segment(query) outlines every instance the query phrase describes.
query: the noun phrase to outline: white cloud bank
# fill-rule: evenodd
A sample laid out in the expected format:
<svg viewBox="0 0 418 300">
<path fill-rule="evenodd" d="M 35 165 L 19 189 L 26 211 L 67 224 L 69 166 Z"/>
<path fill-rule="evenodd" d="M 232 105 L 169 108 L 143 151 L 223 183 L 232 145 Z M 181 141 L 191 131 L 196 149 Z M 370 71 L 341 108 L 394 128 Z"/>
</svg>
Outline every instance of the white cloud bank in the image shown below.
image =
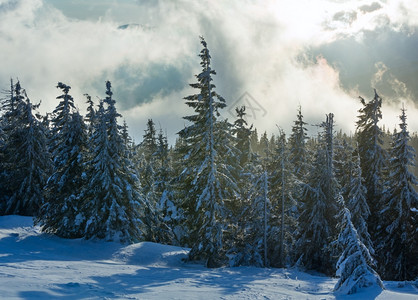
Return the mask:
<svg viewBox="0 0 418 300">
<path fill-rule="evenodd" d="M 306 48 L 331 42 L 349 35 L 361 36 L 364 29 L 375 30 L 388 24 L 396 30 L 411 30 L 417 26 L 418 7 L 415 1 L 314 1 L 157 1 L 89 1 L 87 5 L 82 1 L 62 2 L 50 0 L 0 0 L 0 87 L 6 89 L 10 78 L 19 78 L 33 101 L 42 100 L 42 112 L 51 111 L 56 105 L 59 92 L 54 87 L 59 80 L 72 86 L 72 94 L 83 113 L 85 100 L 82 95 L 88 93 L 93 96 L 104 97 L 104 79 L 112 81 L 121 112 L 125 117 L 136 141 L 140 141 L 147 118 L 152 118 L 166 130 L 172 142 L 175 134 L 185 124 L 181 117 L 189 113 L 181 98 L 193 92 L 187 85 L 194 82 L 193 74 L 199 73 L 199 35 L 203 35 L 208 43 L 217 75 L 214 80 L 220 94 L 232 105 L 244 92 L 250 93 L 267 111 L 266 117 L 252 119 L 259 131 L 276 132 L 276 124 L 288 131 L 292 125 L 299 103 L 308 122 L 316 124 L 323 120 L 326 113 L 333 112 L 339 129 L 354 132 L 357 111 L 360 107 L 357 91 L 342 90 L 337 67 L 329 64 L 325 58 L 306 59 L 312 63 L 301 64 L 299 59 Z M 411 130 L 418 130 L 416 109 L 411 99 L 405 98 Z M 141 25 L 122 30 L 117 27 L 128 23 Z M 394 114 L 390 119 L 396 119 L 399 109 L 385 109 Z M 225 109 L 224 117 L 232 118 Z"/>
</svg>

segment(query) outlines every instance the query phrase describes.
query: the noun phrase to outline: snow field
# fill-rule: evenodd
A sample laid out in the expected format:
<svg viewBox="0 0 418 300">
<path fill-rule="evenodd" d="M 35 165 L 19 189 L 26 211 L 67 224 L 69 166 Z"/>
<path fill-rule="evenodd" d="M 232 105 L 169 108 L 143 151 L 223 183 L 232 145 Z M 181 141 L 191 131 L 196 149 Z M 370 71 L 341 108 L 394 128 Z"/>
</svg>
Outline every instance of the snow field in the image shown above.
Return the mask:
<svg viewBox="0 0 418 300">
<path fill-rule="evenodd" d="M 353 295 L 336 295 L 332 291 L 337 279 L 314 274 L 309 274 L 293 269 L 276 269 L 247 267 L 207 269 L 198 264 L 185 263 L 181 260 L 187 256 L 188 249 L 145 242 L 136 244 L 128 245 L 98 241 L 74 240 L 63 239 L 41 233 L 39 227 L 33 227 L 32 217 L 4 216 L 0 218 L 0 299 L 188 299 L 376 299 L 395 300 L 410 299 L 418 299 L 418 289 L 409 283 L 385 282 L 386 289 L 382 292 L 373 288 L 363 290 Z"/>
</svg>

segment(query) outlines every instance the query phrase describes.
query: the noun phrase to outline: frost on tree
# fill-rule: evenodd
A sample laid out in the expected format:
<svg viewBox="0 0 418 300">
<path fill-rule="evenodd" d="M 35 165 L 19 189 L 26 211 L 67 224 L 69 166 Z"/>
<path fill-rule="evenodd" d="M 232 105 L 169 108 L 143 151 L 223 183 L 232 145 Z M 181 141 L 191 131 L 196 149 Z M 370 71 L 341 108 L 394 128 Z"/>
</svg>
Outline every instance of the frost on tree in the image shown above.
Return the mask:
<svg viewBox="0 0 418 300">
<path fill-rule="evenodd" d="M 296 203 L 293 198 L 292 192 L 295 191 L 295 178 L 293 174 L 292 165 L 289 158 L 290 154 L 287 145 L 286 137 L 284 132 L 280 129 L 280 135 L 276 138 L 274 151 L 272 155 L 272 160 L 269 165 L 271 187 L 269 192 L 272 210 L 270 217 L 269 242 L 269 251 L 270 265 L 276 267 L 283 267 L 292 260 L 294 242 L 294 233 L 296 230 L 296 220 L 295 216 L 296 208 Z"/>
<path fill-rule="evenodd" d="M 343 251 L 337 263 L 336 267 L 337 269 L 336 274 L 339 279 L 334 289 L 337 292 L 344 294 L 351 294 L 355 293 L 361 289 L 373 286 L 377 286 L 384 289 L 383 284 L 379 276 L 373 269 L 374 261 L 367 247 L 362 243 L 358 234 L 351 220 L 351 215 L 348 209 L 345 207 L 341 214 L 343 218 L 341 225 L 341 231 L 338 237 L 337 243 L 342 247 Z"/>
<path fill-rule="evenodd" d="M 387 184 L 386 182 L 387 189 L 384 194 L 382 205 L 379 210 L 382 216 L 382 228 L 377 247 L 378 255 L 382 269 L 381 273 L 384 279 L 393 280 L 413 280 L 417 278 L 418 274 L 418 216 L 417 212 L 418 202 L 418 195 L 414 187 L 417 183 L 416 177 L 411 172 L 409 168 L 414 166 L 415 156 L 414 149 L 409 145 L 410 137 L 407 128 L 405 109 L 402 109 L 400 127 L 400 131 L 394 134 L 390 154 L 390 172 Z"/>
<path fill-rule="evenodd" d="M 215 86 L 212 82 L 212 75 L 217 74 L 211 67 L 211 59 L 206 41 L 201 37 L 202 49 L 200 53 L 202 72 L 196 76 L 198 82 L 190 86 L 200 91 L 196 94 L 186 97 L 186 105 L 194 109 L 196 114 L 184 117 L 191 124 L 179 132 L 180 137 L 185 141 L 184 149 L 186 166 L 180 176 L 181 185 L 177 187 L 185 192 L 182 207 L 187 217 L 186 226 L 189 232 L 187 242 L 191 248 L 189 256 L 191 260 L 204 260 L 207 266 L 220 266 L 223 254 L 223 232 L 225 227 L 224 220 L 226 219 L 225 200 L 233 198 L 237 188 L 226 162 L 226 156 L 230 154 L 231 143 L 228 123 L 218 120 L 220 110 L 226 106 L 225 101 L 215 90 Z"/>
<path fill-rule="evenodd" d="M 323 129 L 319 136 L 319 142 L 315 159 L 306 182 L 301 200 L 301 205 L 302 211 L 299 217 L 299 235 L 297 243 L 297 250 L 299 258 L 299 262 L 308 269 L 312 269 L 329 274 L 333 274 L 333 260 L 329 246 L 330 241 L 334 239 L 336 235 L 336 221 L 335 217 L 338 211 L 339 185 L 335 177 L 333 155 L 333 114 L 329 114 L 322 125 Z"/>
<path fill-rule="evenodd" d="M 145 203 L 140 191 L 139 181 L 133 169 L 132 163 L 126 155 L 125 145 L 120 132 L 120 127 L 117 123 L 117 118 L 121 115 L 117 113 L 110 82 L 106 82 L 106 99 L 101 102 L 96 115 L 97 120 L 90 144 L 94 146 L 92 158 L 88 163 L 92 169 L 92 176 L 89 181 L 83 203 L 82 210 L 85 214 L 84 231 L 84 237 L 90 239 L 104 239 L 109 241 L 134 242 L 142 239 L 144 235 L 144 228 L 141 218 L 141 213 Z"/>
<path fill-rule="evenodd" d="M 353 167 L 352 173 L 351 180 L 348 186 L 348 195 L 346 201 L 346 205 L 351 213 L 352 217 L 351 219 L 353 224 L 357 231 L 359 237 L 362 243 L 366 246 L 372 256 L 375 253 L 369 232 L 368 231 L 368 226 L 367 221 L 370 214 L 370 210 L 367 201 L 366 197 L 367 191 L 364 185 L 364 180 L 362 176 L 360 164 L 360 158 L 357 154 Z"/>
<path fill-rule="evenodd" d="M 84 174 L 87 143 L 86 130 L 82 116 L 75 109 L 73 98 L 69 93 L 70 87 L 60 82 L 57 87 L 62 90 L 63 94 L 57 97 L 60 101 L 53 113 L 52 122 L 52 132 L 50 144 L 53 157 L 53 170 L 52 174 L 48 180 L 45 191 L 46 195 L 46 201 L 42 207 L 37 221 L 42 227 L 43 231 L 56 234 L 59 236 L 69 238 L 80 238 L 82 234 L 79 221 L 79 215 L 80 201 L 85 182 Z"/>
<path fill-rule="evenodd" d="M 306 174 L 307 164 L 307 157 L 306 142 L 307 138 L 306 127 L 307 123 L 303 121 L 303 117 L 301 107 L 298 107 L 297 121 L 294 121 L 294 125 L 292 128 L 292 132 L 289 139 L 289 145 L 291 150 L 289 154 L 289 159 L 293 166 L 294 170 L 294 174 L 298 180 L 302 181 Z"/>
<path fill-rule="evenodd" d="M 18 81 L 14 86 L 12 82 L 11 99 L 2 105 L 5 112 L 1 120 L 1 126 L 5 135 L 1 149 L 2 171 L 0 177 L 1 182 L 5 185 L 2 190 L 3 197 L 6 196 L 5 206 L 0 214 L 16 214 L 21 215 L 36 216 L 40 207 L 44 201 L 44 194 L 43 190 L 50 170 L 51 164 L 49 153 L 47 147 L 46 130 L 41 122 L 33 113 L 40 105 L 33 105 L 27 96 L 25 91 L 21 87 Z"/>
<path fill-rule="evenodd" d="M 362 172 L 365 181 L 364 183 L 367 190 L 367 200 L 371 214 L 368 220 L 369 224 L 369 228 L 373 239 L 375 239 L 380 224 L 379 213 L 381 205 L 381 200 L 383 189 L 383 172 L 386 162 L 386 153 L 383 147 L 383 133 L 379 125 L 382 115 L 381 110 L 382 100 L 375 90 L 375 94 L 373 99 L 367 103 L 364 99 L 360 97 L 360 101 L 363 106 L 359 111 L 358 121 L 356 122 L 357 126 L 357 134 L 358 148 Z"/>
<path fill-rule="evenodd" d="M 270 201 L 268 197 L 269 193 L 268 173 L 259 166 L 257 172 L 253 174 L 248 201 L 244 202 L 243 210 L 240 216 L 242 222 L 238 237 L 234 237 L 236 244 L 233 248 L 229 249 L 228 254 L 229 262 L 230 266 L 241 266 L 239 265 L 250 266 L 265 267 L 269 265 L 268 254 L 268 233 L 269 227 L 268 220 L 271 209 Z"/>
</svg>

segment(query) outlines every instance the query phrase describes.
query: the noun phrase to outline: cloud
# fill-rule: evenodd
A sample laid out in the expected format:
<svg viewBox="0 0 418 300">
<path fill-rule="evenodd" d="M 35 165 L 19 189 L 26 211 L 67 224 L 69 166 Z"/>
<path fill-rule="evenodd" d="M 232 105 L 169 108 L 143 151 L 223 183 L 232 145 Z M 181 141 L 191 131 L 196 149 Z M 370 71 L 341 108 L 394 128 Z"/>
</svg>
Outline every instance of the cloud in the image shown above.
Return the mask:
<svg viewBox="0 0 418 300">
<path fill-rule="evenodd" d="M 333 112 L 340 129 L 353 132 L 358 107 L 357 92 L 370 91 L 370 81 L 375 71 L 376 57 L 387 66 L 394 77 L 391 84 L 399 94 L 403 88 L 410 91 L 411 82 L 397 73 L 396 66 L 386 57 L 407 57 L 408 66 L 413 66 L 410 62 L 416 57 L 408 50 L 416 40 L 412 30 L 400 31 L 401 24 L 414 25 L 414 2 L 397 1 L 398 5 L 381 4 L 380 10 L 373 1 L 366 7 L 350 1 L 307 0 L 261 1 L 143 1 L 105 1 L 15 0 L 0 0 L 0 84 L 6 89 L 10 78 L 19 78 L 33 101 L 43 99 L 42 111 L 51 111 L 56 105 L 59 91 L 54 88 L 59 80 L 72 86 L 72 93 L 82 112 L 85 107 L 84 92 L 93 96 L 104 97 L 104 80 L 111 80 L 118 108 L 127 120 L 132 135 L 140 142 L 147 118 L 152 118 L 164 128 L 174 141 L 176 132 L 185 125 L 182 116 L 192 113 L 184 104 L 182 98 L 194 92 L 189 86 L 200 71 L 198 54 L 201 48 L 198 37 L 202 34 L 206 38 L 217 75 L 213 78 L 218 91 L 231 105 L 247 91 L 267 110 L 267 116 L 252 120 L 260 131 L 276 132 L 276 123 L 289 131 L 295 118 L 297 106 L 301 104 L 307 121 L 316 124 L 323 120 L 326 113 Z M 346 78 L 365 71 L 365 87 Z M 398 55 L 391 55 L 389 46 L 395 36 L 401 47 Z M 386 40 L 378 33 L 380 28 L 395 28 L 391 31 L 381 30 L 381 34 L 390 33 Z M 379 42 L 377 50 L 366 42 L 380 40 L 388 42 Z M 408 9 L 408 16 L 402 16 L 403 9 Z M 232 118 L 225 109 L 223 117 Z M 383 25 L 381 20 L 386 17 L 389 22 Z M 414 37 L 412 41 L 400 37 Z M 335 26 L 326 28 L 330 21 Z M 411 67 L 412 74 L 418 69 Z M 357 33 L 363 36 L 359 41 Z M 371 34 L 377 34 L 373 40 Z"/>
<path fill-rule="evenodd" d="M 369 13 L 373 12 L 382 8 L 382 5 L 378 2 L 374 2 L 370 4 L 366 4 L 359 7 L 359 10 L 364 13 Z"/>
</svg>

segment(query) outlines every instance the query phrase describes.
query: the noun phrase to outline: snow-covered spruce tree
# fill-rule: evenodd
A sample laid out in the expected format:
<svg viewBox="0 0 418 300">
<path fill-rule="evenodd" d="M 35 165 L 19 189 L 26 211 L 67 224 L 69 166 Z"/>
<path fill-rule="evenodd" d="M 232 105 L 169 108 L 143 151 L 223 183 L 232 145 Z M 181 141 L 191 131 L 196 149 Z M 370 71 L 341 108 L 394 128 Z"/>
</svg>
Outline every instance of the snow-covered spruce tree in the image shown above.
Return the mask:
<svg viewBox="0 0 418 300">
<path fill-rule="evenodd" d="M 140 179 L 142 188 L 142 192 L 145 197 L 147 197 L 149 202 L 154 208 L 157 202 L 153 188 L 154 188 L 155 174 L 155 156 L 157 149 L 157 143 L 155 125 L 152 119 L 148 119 L 147 125 L 143 139 L 142 143 L 140 145 L 140 151 L 142 154 L 142 158 L 140 162 L 139 173 L 140 171 Z M 152 212 L 146 212 L 146 214 L 150 214 Z"/>
<path fill-rule="evenodd" d="M 118 114 L 115 105 L 115 101 L 112 97 L 111 82 L 106 81 L 106 99 L 100 103 L 93 136 L 90 144 L 94 146 L 92 159 L 87 163 L 91 166 L 93 175 L 89 180 L 81 210 L 85 216 L 84 231 L 83 236 L 88 239 L 104 239 L 108 241 L 133 242 L 143 239 L 145 229 L 141 220 L 141 216 L 145 203 L 140 191 L 139 181 L 133 169 L 132 163 L 126 154 L 125 145 L 121 136 L 120 127 L 117 123 Z"/>
<path fill-rule="evenodd" d="M 72 96 L 69 94 L 70 86 L 59 82 L 57 87 L 63 91 L 63 94 L 57 97 L 61 101 L 53 112 L 53 116 L 51 120 L 52 126 L 52 140 L 49 142 L 52 148 L 53 164 L 53 171 L 47 183 L 45 193 L 45 201 L 40 210 L 39 216 L 36 221 L 41 225 L 44 232 L 53 233 L 61 237 L 68 238 L 78 238 L 82 236 L 80 225 L 81 220 L 83 217 L 80 213 L 80 200 L 86 182 L 85 173 L 85 163 L 87 152 L 87 140 L 85 123 L 81 115 L 75 110 Z"/>
<path fill-rule="evenodd" d="M 37 109 L 39 105 L 33 105 L 26 96 L 26 102 L 23 107 L 21 123 L 23 127 L 19 128 L 21 132 L 20 136 L 22 137 L 21 145 L 16 150 L 14 154 L 14 165 L 16 170 L 13 181 L 18 184 L 7 204 L 6 213 L 13 214 L 36 216 L 40 207 L 44 202 L 44 188 L 51 170 L 52 163 L 48 149 L 46 136 L 45 132 L 46 130 L 41 123 L 33 114 L 33 109 Z"/>
<path fill-rule="evenodd" d="M 188 155 L 189 147 L 186 143 L 184 138 L 178 136 L 176 139 L 175 144 L 169 156 L 171 161 L 171 180 L 170 182 L 172 187 L 174 204 L 177 210 L 176 219 L 176 225 L 174 229 L 175 235 L 177 240 L 179 244 L 183 246 L 188 245 L 189 233 L 187 225 L 187 217 L 184 210 L 186 196 L 189 191 L 184 188 L 187 186 L 184 181 L 186 177 L 183 172 L 185 166 L 188 159 Z"/>
<path fill-rule="evenodd" d="M 281 129 L 280 134 L 277 138 L 275 144 L 275 148 L 269 168 L 271 173 L 270 177 L 271 187 L 269 192 L 272 209 L 270 216 L 269 245 L 269 250 L 270 266 L 283 267 L 292 260 L 292 255 L 291 251 L 294 245 L 294 233 L 296 229 L 296 221 L 295 217 L 296 203 L 293 198 L 292 194 L 295 182 L 292 170 L 292 165 L 289 159 L 290 155 L 285 134 Z"/>
<path fill-rule="evenodd" d="M 355 293 L 361 289 L 373 286 L 377 286 L 384 289 L 384 287 L 379 275 L 375 271 L 373 268 L 375 266 L 374 261 L 367 247 L 362 242 L 351 220 L 351 216 L 350 211 L 346 208 L 344 208 L 341 213 L 342 221 L 340 225 L 341 229 L 337 242 L 343 250 L 336 266 L 337 269 L 336 274 L 339 279 L 333 291 L 343 294 L 351 294 Z"/>
<path fill-rule="evenodd" d="M 51 162 L 47 146 L 46 131 L 42 124 L 33 114 L 33 110 L 38 108 L 39 104 L 33 106 L 25 92 L 21 87 L 18 81 L 14 88 L 13 98 L 14 106 L 14 112 L 10 111 L 6 111 L 6 116 L 13 127 L 6 128 L 10 135 L 6 141 L 5 148 L 6 150 L 3 162 L 7 163 L 8 177 L 6 182 L 9 184 L 10 192 L 8 200 L 5 207 L 5 214 L 15 214 L 32 216 L 37 215 L 40 205 L 44 202 L 43 191 L 51 166 Z"/>
<path fill-rule="evenodd" d="M 336 139 L 335 154 L 335 165 L 336 175 L 337 179 L 341 186 L 341 193 L 344 199 L 348 199 L 348 195 L 350 190 L 350 186 L 353 176 L 355 162 L 358 151 L 355 152 L 354 148 L 351 144 L 351 139 L 347 137 L 337 133 Z"/>
<path fill-rule="evenodd" d="M 259 164 L 255 154 L 252 150 L 251 143 L 252 125 L 249 127 L 245 119 L 246 114 L 245 110 L 245 106 L 236 109 L 237 118 L 232 129 L 232 133 L 235 138 L 235 147 L 237 151 L 236 162 L 237 166 L 235 175 L 238 188 L 238 195 L 236 201 L 231 201 L 227 204 L 230 214 L 228 222 L 228 228 L 225 233 L 227 253 L 231 266 L 235 266 L 243 264 L 249 264 L 248 255 L 243 253 L 248 250 L 248 246 L 245 240 L 245 232 L 248 221 L 246 215 L 251 204 L 250 194 L 251 186 L 254 181 L 255 171 L 255 166 Z"/>
<path fill-rule="evenodd" d="M 188 121 L 192 123 L 178 133 L 184 141 L 183 153 L 186 153 L 185 168 L 179 179 L 181 184 L 177 187 L 186 192 L 182 206 L 186 215 L 187 228 L 189 232 L 189 237 L 186 242 L 191 248 L 189 255 L 189 260 L 204 260 L 207 267 L 215 267 L 220 265 L 223 258 L 223 231 L 225 227 L 224 221 L 226 217 L 224 201 L 234 197 L 236 185 L 225 162 L 225 156 L 230 154 L 226 149 L 231 146 L 226 138 L 230 136 L 223 131 L 231 129 L 218 120 L 219 110 L 226 106 L 225 101 L 215 90 L 215 86 L 212 82 L 212 76 L 216 74 L 211 67 L 211 59 L 206 41 L 201 37 L 202 49 L 200 53 L 202 72 L 196 76 L 198 82 L 190 85 L 194 88 L 200 92 L 184 98 L 189 107 L 193 108 L 196 114 L 184 117 Z"/>
<path fill-rule="evenodd" d="M 259 256 L 262 257 L 261 266 L 269 267 L 268 250 L 268 236 L 269 226 L 268 222 L 271 211 L 271 204 L 269 198 L 269 180 L 267 170 L 263 170 L 261 175 L 256 177 L 256 181 L 253 184 L 250 201 L 252 202 L 250 215 L 251 223 L 248 234 L 250 238 L 250 245 L 254 248 L 252 252 L 254 263 Z"/>
<path fill-rule="evenodd" d="M 94 107 L 94 103 L 90 95 L 86 94 L 83 95 L 86 96 L 87 100 L 86 102 L 88 105 L 87 109 L 87 113 L 85 117 L 85 121 L 87 125 L 87 134 L 89 138 L 92 135 L 94 127 L 95 120 L 95 116 L 96 112 Z"/>
<path fill-rule="evenodd" d="M 146 200 L 147 205 L 144 208 L 144 214 L 143 221 L 148 229 L 147 234 L 144 238 L 148 241 L 163 243 L 170 243 L 171 238 L 168 237 L 165 233 L 170 234 L 169 229 L 162 221 L 163 217 L 158 213 L 157 208 L 162 192 L 159 192 L 159 179 L 157 179 L 157 171 L 159 168 L 159 161 L 157 161 L 157 150 L 158 152 L 157 139 L 155 125 L 152 119 L 148 119 L 148 120 L 142 143 L 138 146 L 139 158 L 137 167 L 142 189 L 142 193 Z"/>
<path fill-rule="evenodd" d="M 266 160 L 270 160 L 271 158 L 272 151 L 271 150 L 270 143 L 268 137 L 267 132 L 265 132 L 261 135 L 259 143 L 259 151 L 258 153 L 261 157 L 262 158 Z"/>
<path fill-rule="evenodd" d="M 301 107 L 299 105 L 297 117 L 292 128 L 292 132 L 289 138 L 289 146 L 290 148 L 289 159 L 293 166 L 294 170 L 294 175 L 298 180 L 303 182 L 303 178 L 306 176 L 307 170 L 307 152 L 306 145 L 307 135 L 307 131 L 306 127 L 307 123 L 303 121 L 303 116 L 301 111 Z"/>
<path fill-rule="evenodd" d="M 245 165 L 250 161 L 252 153 L 251 143 L 250 139 L 253 125 L 249 126 L 245 118 L 246 114 L 245 110 L 245 106 L 239 107 L 241 108 L 236 107 L 237 118 L 234 123 L 234 127 L 232 130 L 232 134 L 234 134 L 236 138 L 236 143 L 235 147 L 239 152 L 239 160 L 240 166 L 244 168 Z"/>
<path fill-rule="evenodd" d="M 400 131 L 394 134 L 390 154 L 390 172 L 387 184 L 386 182 L 387 189 L 383 197 L 382 205 L 379 210 L 382 217 L 382 229 L 377 249 L 382 277 L 388 280 L 413 280 L 417 278 L 418 274 L 418 195 L 414 187 L 417 183 L 416 177 L 412 174 L 409 168 L 414 166 L 415 156 L 414 150 L 409 144 L 410 138 L 407 126 L 405 109 L 403 109 L 400 118 Z"/>
<path fill-rule="evenodd" d="M 337 236 L 336 227 L 336 221 L 335 217 L 338 211 L 339 185 L 335 177 L 333 161 L 333 113 L 326 116 L 326 121 L 322 123 L 323 131 L 320 133 L 316 156 L 306 182 L 301 200 L 301 206 L 302 210 L 298 220 L 299 222 L 299 234 L 296 247 L 300 263 L 307 269 L 313 269 L 328 274 L 333 274 L 335 265 L 331 256 L 330 243 Z"/>
<path fill-rule="evenodd" d="M 382 141 L 383 133 L 378 124 L 382 116 L 381 110 L 382 100 L 375 90 L 375 96 L 370 102 L 366 102 L 361 96 L 360 100 L 363 107 L 359 110 L 359 114 L 357 123 L 357 139 L 362 173 L 365 180 L 365 186 L 367 190 L 367 200 L 371 214 L 368 221 L 370 232 L 373 240 L 375 240 L 380 227 L 379 213 L 382 204 L 381 200 L 383 189 L 383 172 L 386 162 L 386 153 L 382 146 L 384 141 Z"/>
<path fill-rule="evenodd" d="M 174 198 L 174 192 L 172 182 L 173 171 L 172 170 L 169 154 L 168 142 L 161 129 L 157 138 L 157 149 L 155 153 L 155 159 L 156 167 L 154 179 L 154 184 L 155 198 L 157 201 L 155 212 L 158 221 L 156 227 L 158 230 L 155 234 L 158 242 L 165 244 L 178 244 L 179 238 L 176 234 L 177 225 L 179 218 L 178 210 Z"/>
<path fill-rule="evenodd" d="M 252 174 L 251 179 L 251 185 L 248 196 L 248 200 L 243 203 L 244 204 L 240 215 L 241 220 L 234 247 L 228 250 L 229 264 L 232 266 L 240 266 L 240 265 L 261 267 L 269 266 L 268 251 L 268 244 L 269 218 L 271 210 L 271 204 L 269 200 L 269 190 L 268 173 L 260 164 Z"/>
<path fill-rule="evenodd" d="M 251 132 L 250 138 L 250 142 L 251 148 L 254 153 L 259 153 L 259 138 L 257 130 L 257 128 L 253 128 L 255 129 Z"/>
<path fill-rule="evenodd" d="M 304 184 L 307 178 L 309 170 L 310 170 L 311 156 L 312 151 L 308 151 L 308 147 L 307 143 L 309 140 L 307 136 L 306 122 L 303 119 L 301 107 L 299 106 L 296 120 L 294 122 L 288 143 L 289 151 L 289 161 L 292 167 L 291 177 L 289 179 L 293 180 L 291 193 L 293 198 L 296 202 L 296 207 L 291 215 L 296 219 L 303 210 L 303 202 L 302 200 L 304 188 Z M 294 233 L 294 237 L 298 236 L 298 227 Z"/>
<path fill-rule="evenodd" d="M 362 176 L 360 164 L 360 158 L 357 152 L 356 159 L 353 164 L 352 171 L 351 180 L 347 187 L 347 196 L 345 199 L 346 206 L 351 213 L 351 219 L 353 224 L 357 231 L 360 240 L 365 246 L 368 250 L 372 257 L 375 253 L 371 239 L 368 229 L 367 220 L 370 214 L 370 210 L 367 201 L 366 197 L 367 191 L 364 185 L 364 180 Z"/>
<path fill-rule="evenodd" d="M 1 107 L 2 115 L 0 116 L 2 132 L 2 145 L 0 149 L 1 161 L 0 186 L 1 190 L 0 201 L 1 199 L 0 210 L 1 208 L 0 215 L 6 214 L 7 203 L 20 183 L 15 182 L 15 174 L 18 170 L 14 166 L 14 155 L 17 148 L 19 148 L 22 141 L 20 120 L 23 113 L 22 110 L 25 100 L 19 81 L 14 85 L 12 79 L 10 89 L 7 93 L 6 97 L 2 99 Z"/>
</svg>

